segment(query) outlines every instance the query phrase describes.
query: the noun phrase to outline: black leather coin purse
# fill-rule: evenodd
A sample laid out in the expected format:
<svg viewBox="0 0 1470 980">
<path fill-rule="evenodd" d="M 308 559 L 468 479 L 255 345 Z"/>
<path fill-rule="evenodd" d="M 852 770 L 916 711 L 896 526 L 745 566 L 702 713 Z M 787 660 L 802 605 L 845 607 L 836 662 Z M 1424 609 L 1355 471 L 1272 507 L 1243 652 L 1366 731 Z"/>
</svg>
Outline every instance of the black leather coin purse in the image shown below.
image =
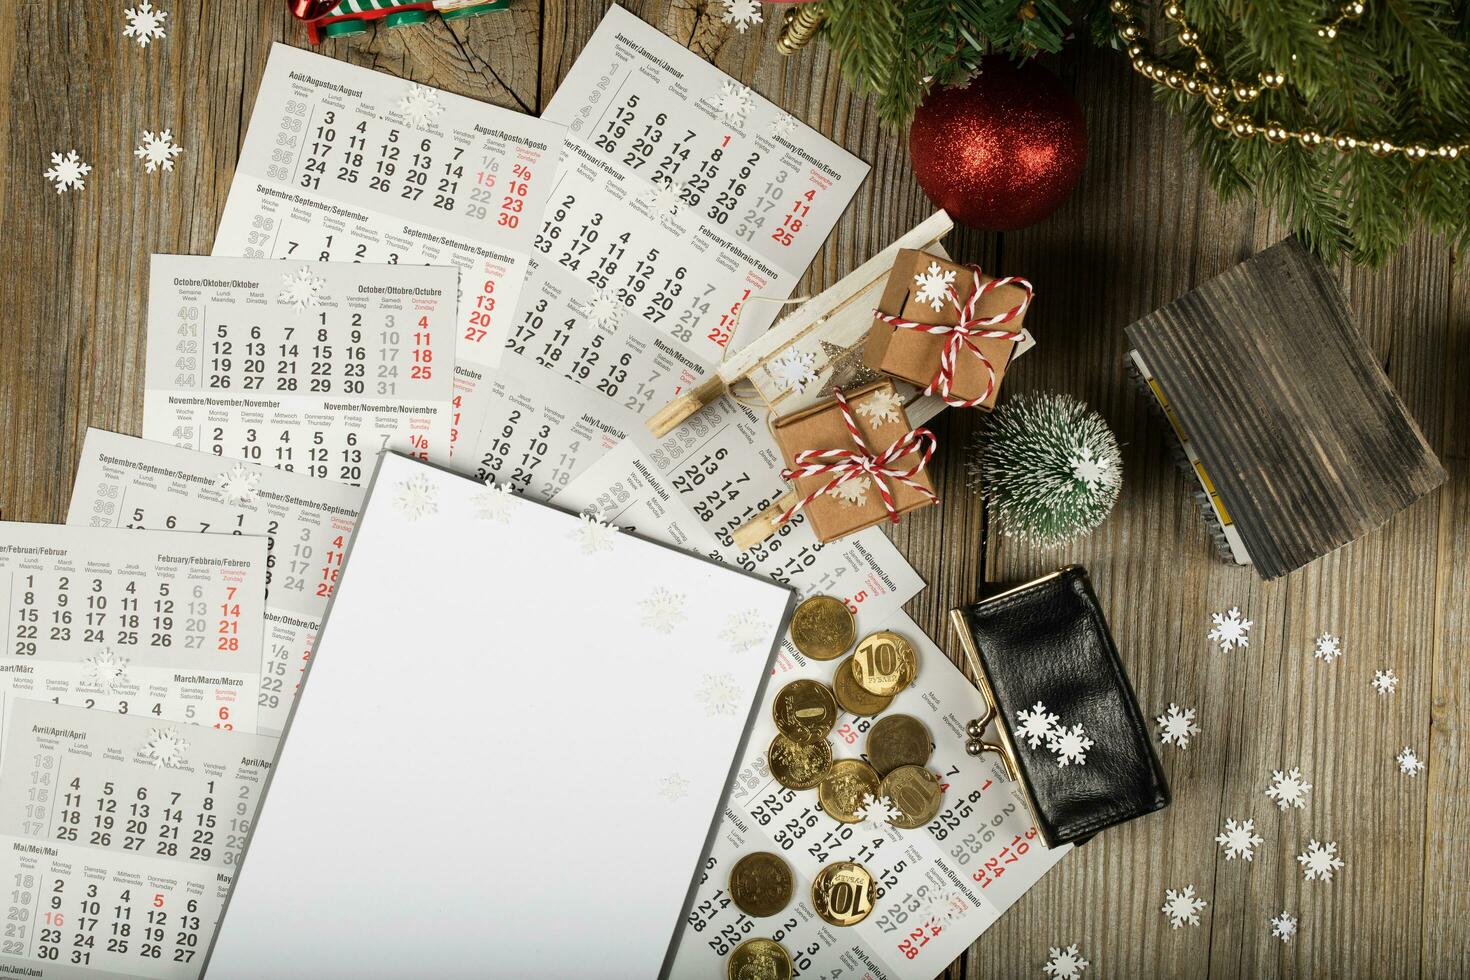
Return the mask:
<svg viewBox="0 0 1470 980">
<path fill-rule="evenodd" d="M 952 621 L 987 704 L 987 714 L 970 724 L 968 750 L 975 755 L 991 750 L 1001 755 L 1009 775 L 1021 785 L 1040 837 L 1050 846 L 1082 842 L 1106 828 L 1168 806 L 1169 791 L 1144 720 L 1085 570 L 1078 566 L 1070 567 L 950 612 Z M 990 721 L 996 721 L 997 743 L 983 740 Z"/>
</svg>

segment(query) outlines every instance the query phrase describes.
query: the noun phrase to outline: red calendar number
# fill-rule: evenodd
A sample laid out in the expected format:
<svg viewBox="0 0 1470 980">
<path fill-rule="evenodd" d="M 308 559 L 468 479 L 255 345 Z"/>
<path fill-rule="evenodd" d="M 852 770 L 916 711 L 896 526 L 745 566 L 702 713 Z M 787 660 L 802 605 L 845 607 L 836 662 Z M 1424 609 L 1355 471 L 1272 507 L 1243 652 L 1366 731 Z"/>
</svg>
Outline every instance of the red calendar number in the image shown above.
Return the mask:
<svg viewBox="0 0 1470 980">
<path fill-rule="evenodd" d="M 740 296 L 721 317 L 718 325 L 709 331 L 707 339 L 712 341 L 722 348 L 726 346 L 732 338 L 733 332 L 738 321 L 739 313 L 744 301 L 750 297 L 751 293 L 750 288 L 745 288 Z"/>
<path fill-rule="evenodd" d="M 998 880 L 1005 872 L 1008 866 L 1017 862 L 1031 850 L 1030 841 L 1036 838 L 1037 832 L 1033 826 L 1023 835 L 1018 835 L 994 856 L 985 860 L 980 868 L 973 873 L 972 878 L 984 889 L 994 880 Z"/>
<path fill-rule="evenodd" d="M 804 228 L 804 222 L 811 209 L 811 203 L 817 194 L 816 189 L 805 191 L 793 201 L 790 209 L 776 230 L 772 233 L 771 238 L 784 246 L 792 246 L 795 236 Z"/>
<path fill-rule="evenodd" d="M 240 604 L 234 601 L 237 590 L 234 586 L 226 586 L 226 600 L 220 604 L 220 617 L 217 632 L 217 652 L 234 652 L 239 650 L 239 640 L 238 636 L 240 617 Z"/>
<path fill-rule="evenodd" d="M 475 297 L 473 309 L 469 311 L 468 324 L 464 339 L 478 343 L 484 340 L 492 323 L 492 314 L 496 304 L 494 294 L 496 282 L 488 277 L 483 283 L 480 293 Z"/>
</svg>

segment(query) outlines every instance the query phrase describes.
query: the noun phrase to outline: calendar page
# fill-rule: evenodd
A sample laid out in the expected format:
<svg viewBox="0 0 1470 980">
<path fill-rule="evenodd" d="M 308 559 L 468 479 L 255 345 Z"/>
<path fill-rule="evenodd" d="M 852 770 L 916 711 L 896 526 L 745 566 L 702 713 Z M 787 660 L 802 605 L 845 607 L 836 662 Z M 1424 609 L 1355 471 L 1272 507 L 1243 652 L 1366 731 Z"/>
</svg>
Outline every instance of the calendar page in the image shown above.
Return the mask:
<svg viewBox="0 0 1470 980">
<path fill-rule="evenodd" d="M 275 738 L 165 723 L 148 716 L 103 714 L 45 701 L 16 699 L 7 714 L 0 777 L 0 877 L 8 897 L 0 958 L 0 974 L 58 980 L 138 976 L 191 980 L 199 974 L 276 749 Z"/>
<path fill-rule="evenodd" d="M 15 698 L 38 698 L 103 710 L 254 733 L 258 716 L 255 693 L 260 686 L 266 557 L 265 538 L 0 522 L 0 614 L 5 622 L 6 660 L 0 667 L 0 716 Z"/>
<path fill-rule="evenodd" d="M 525 485 L 576 473 L 601 451 L 612 432 L 633 430 L 675 396 L 708 376 L 725 353 L 765 330 L 781 308 L 752 297 L 787 298 L 867 174 L 867 165 L 621 7 L 612 6 L 556 93 L 544 115 L 569 127 L 516 319 L 500 335 L 505 354 L 491 392 L 492 407 L 469 460 L 456 460 L 456 468 Z"/>
<path fill-rule="evenodd" d="M 447 266 L 396 266 L 169 255 L 154 255 L 151 270 L 143 437 L 354 485 L 362 485 L 376 455 L 386 447 L 424 459 L 447 450 L 454 398 L 452 368 L 459 271 Z"/>
<path fill-rule="evenodd" d="M 454 349 L 446 348 L 439 365 L 456 373 L 456 415 L 448 434 L 451 440 L 477 433 L 486 410 L 480 385 L 486 371 L 498 363 L 507 328 L 515 319 L 532 240 L 541 220 L 565 130 L 563 126 L 277 43 L 272 47 L 213 250 L 215 254 L 316 261 L 450 265 L 462 269 Z M 435 448 L 435 458 L 448 459 L 447 449 Z"/>
<path fill-rule="evenodd" d="M 363 489 L 129 436 L 89 428 L 82 450 L 67 520 L 70 525 L 158 529 L 266 536 L 268 543 L 264 638 L 256 732 L 280 735 L 339 575 L 364 493 Z"/>
</svg>

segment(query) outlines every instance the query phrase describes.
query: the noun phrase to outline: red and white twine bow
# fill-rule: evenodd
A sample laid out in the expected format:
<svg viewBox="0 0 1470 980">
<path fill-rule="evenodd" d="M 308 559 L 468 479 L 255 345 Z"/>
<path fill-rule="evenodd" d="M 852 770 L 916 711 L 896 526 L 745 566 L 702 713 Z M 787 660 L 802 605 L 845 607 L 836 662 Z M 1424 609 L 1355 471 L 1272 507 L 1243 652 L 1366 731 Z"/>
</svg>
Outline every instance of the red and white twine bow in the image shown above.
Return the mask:
<svg viewBox="0 0 1470 980">
<path fill-rule="evenodd" d="M 834 398 L 854 445 L 852 449 L 801 450 L 795 454 L 793 467 L 782 470 L 782 478 L 791 481 L 803 476 L 832 474 L 831 479 L 823 486 L 809 493 L 788 509 L 775 522 L 776 526 L 783 525 L 808 504 L 851 480 L 870 478 L 877 486 L 890 520 L 898 524 L 899 516 L 888 480 L 895 480 L 917 490 L 932 502 L 938 502 L 937 494 L 913 478 L 926 467 L 937 446 L 937 439 L 931 431 L 923 428 L 913 429 L 900 437 L 882 453 L 873 454 L 864 440 L 843 393 L 836 389 Z M 922 454 L 913 466 L 901 470 L 895 463 L 914 452 Z"/>
<path fill-rule="evenodd" d="M 924 392 L 927 396 L 938 393 L 947 404 L 956 407 L 972 407 L 980 404 L 990 397 L 995 388 L 996 373 L 994 367 L 974 341 L 982 339 L 1001 339 L 1020 341 L 1022 333 L 988 328 L 1013 320 L 1025 311 L 1033 296 L 1033 287 L 1026 279 L 1019 277 L 1004 277 L 981 284 L 982 271 L 978 266 L 968 265 L 975 282 L 967 300 L 962 303 L 952 286 L 945 291 L 958 312 L 958 323 L 952 326 L 919 323 L 874 310 L 875 317 L 895 327 L 939 335 L 948 334 L 949 338 L 941 352 L 938 370 Z M 981 362 L 989 376 L 984 393 L 971 400 L 961 399 L 951 394 L 958 355 L 967 347 Z M 1016 285 L 1025 292 L 1021 301 L 1007 311 L 986 317 L 975 317 L 975 310 L 981 298 L 989 292 L 1007 285 Z"/>
</svg>

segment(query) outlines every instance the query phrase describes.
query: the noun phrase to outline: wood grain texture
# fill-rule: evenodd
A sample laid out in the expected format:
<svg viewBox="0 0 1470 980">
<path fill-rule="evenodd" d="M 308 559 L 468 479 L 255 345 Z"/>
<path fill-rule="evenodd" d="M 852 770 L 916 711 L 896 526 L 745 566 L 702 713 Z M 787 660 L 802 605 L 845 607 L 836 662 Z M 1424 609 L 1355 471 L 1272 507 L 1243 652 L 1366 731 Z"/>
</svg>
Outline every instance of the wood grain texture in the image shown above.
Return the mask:
<svg viewBox="0 0 1470 980">
<path fill-rule="evenodd" d="M 1124 326 L 1285 236 L 1266 208 L 1218 200 L 1207 188 L 1180 121 L 1169 116 L 1115 53 L 1073 48 L 1056 67 L 1082 103 L 1092 138 L 1080 188 L 1056 215 L 1033 228 L 1003 236 L 961 231 L 946 243 L 955 258 L 1032 279 L 1039 293 L 1027 320 L 1041 346 L 1013 367 L 1007 389 L 1060 389 L 1084 398 L 1109 419 L 1125 448 L 1125 488 L 1115 515 L 1093 536 L 1045 551 L 999 537 L 966 484 L 962 463 L 976 416 L 952 410 L 933 420 L 942 443 L 934 478 L 945 504 L 913 513 L 891 534 L 930 585 L 908 607 L 920 625 L 949 647 L 945 612 L 990 582 L 1019 581 L 1071 561 L 1087 565 L 1147 718 L 1174 703 L 1198 708 L 1202 731 L 1187 751 L 1161 750 L 1176 801 L 1169 810 L 1107 832 L 1069 857 L 1003 917 L 946 975 L 978 979 L 1039 976 L 1049 946 L 1076 942 L 1092 964 L 1087 977 L 1458 977 L 1470 975 L 1470 767 L 1466 755 L 1470 678 L 1470 276 L 1426 233 L 1378 271 L 1339 267 L 1354 318 L 1451 480 L 1373 533 L 1321 561 L 1271 583 L 1216 561 L 1184 479 L 1168 461 L 1162 427 L 1124 377 Z M 0 513 L 13 520 L 62 520 L 82 434 L 89 424 L 136 434 L 141 422 L 146 268 L 151 252 L 209 252 L 270 42 L 307 43 L 277 0 L 223 4 L 170 3 L 169 38 L 144 50 L 123 38 L 118 7 L 25 0 L 0 5 L 0 253 L 7 273 L 0 288 Z M 932 211 L 908 171 L 907 148 L 844 83 L 820 42 L 787 60 L 774 51 L 777 17 L 742 35 L 719 23 L 716 2 L 647 0 L 629 8 L 873 165 L 871 175 L 798 290 L 811 293 L 832 283 Z M 510 12 L 448 26 L 441 23 L 326 42 L 323 53 L 522 110 L 543 109 L 602 16 L 605 2 L 515 0 Z M 131 154 L 142 130 L 167 127 L 186 149 L 172 175 L 145 175 Z M 1223 655 L 1205 641 L 1210 613 L 1234 605 L 1256 622 L 1248 650 Z M 1348 865 L 1333 883 L 1303 882 L 1294 858 L 1310 837 L 1338 842 Z M 51 151 L 75 149 L 95 167 L 84 192 L 56 195 L 41 176 Z M 1271 770 L 1299 765 L 1314 788 L 1307 809 L 1280 814 L 1263 794 Z M 1212 840 L 1226 818 L 1253 818 L 1265 841 L 1253 862 L 1224 861 Z M 1199 929 L 1171 930 L 1159 910 L 1165 888 L 1192 884 L 1209 903 Z M 1347 656 L 1329 667 L 1312 661 L 1311 640 L 1324 630 L 1343 636 Z M 1288 946 L 1270 939 L 1267 919 L 1285 908 L 1301 919 L 1301 934 Z M 1397 773 L 1392 756 L 1407 744 L 1429 759 L 1429 771 L 1412 780 Z M 1404 678 L 1397 694 L 1382 699 L 1367 686 L 1374 670 L 1387 666 Z"/>
</svg>

